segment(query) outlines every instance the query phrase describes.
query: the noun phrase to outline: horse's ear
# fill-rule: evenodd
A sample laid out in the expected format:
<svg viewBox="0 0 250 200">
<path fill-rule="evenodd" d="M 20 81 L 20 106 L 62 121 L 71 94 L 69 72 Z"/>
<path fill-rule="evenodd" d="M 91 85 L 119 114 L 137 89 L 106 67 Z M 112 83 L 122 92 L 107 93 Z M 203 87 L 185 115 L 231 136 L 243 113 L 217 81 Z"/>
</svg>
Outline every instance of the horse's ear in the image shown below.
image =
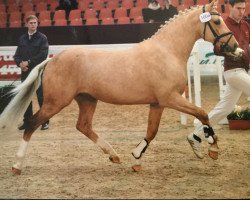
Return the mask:
<svg viewBox="0 0 250 200">
<path fill-rule="evenodd" d="M 208 11 L 210 11 L 214 9 L 217 9 L 217 0 L 213 0 L 208 6 Z"/>
</svg>

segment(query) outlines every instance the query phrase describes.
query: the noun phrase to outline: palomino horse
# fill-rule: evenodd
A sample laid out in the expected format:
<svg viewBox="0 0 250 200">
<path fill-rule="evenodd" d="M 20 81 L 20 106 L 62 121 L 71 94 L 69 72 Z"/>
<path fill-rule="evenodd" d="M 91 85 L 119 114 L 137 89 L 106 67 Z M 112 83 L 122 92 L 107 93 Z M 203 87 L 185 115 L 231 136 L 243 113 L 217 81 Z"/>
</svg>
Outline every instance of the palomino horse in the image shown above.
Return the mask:
<svg viewBox="0 0 250 200">
<path fill-rule="evenodd" d="M 14 174 L 20 174 L 27 147 L 33 133 L 38 127 L 71 103 L 73 99 L 79 104 L 79 116 L 76 128 L 101 148 L 104 152 L 110 156 L 110 160 L 115 163 L 121 163 L 118 155 L 108 142 L 101 138 L 92 130 L 92 119 L 98 100 L 114 104 L 150 104 L 147 132 L 146 136 L 132 152 L 133 156 L 137 159 L 138 164 L 133 166 L 134 171 L 140 170 L 141 166 L 139 160 L 149 144 L 154 138 L 157 132 L 163 110 L 167 107 L 192 115 L 199 119 L 205 126 L 204 130 L 210 135 L 210 157 L 217 159 L 218 153 L 217 139 L 210 125 L 207 113 L 202 109 L 190 103 L 182 97 L 187 80 L 187 61 L 196 40 L 202 38 L 222 47 L 224 52 L 232 55 L 239 56 L 241 51 L 236 40 L 225 24 L 216 10 L 216 0 L 203 7 L 196 7 L 180 13 L 160 28 L 151 38 L 140 43 L 129 49 L 121 51 L 106 51 L 94 49 L 70 48 L 62 52 L 51 59 L 46 60 L 34 68 L 27 79 L 13 90 L 16 95 L 2 114 L 0 120 L 1 128 L 9 130 L 25 111 L 34 93 L 42 81 L 44 92 L 44 102 L 41 108 L 31 119 L 28 127 L 26 127 L 20 147 L 17 153 L 17 161 L 13 166 L 12 170 Z"/>
</svg>

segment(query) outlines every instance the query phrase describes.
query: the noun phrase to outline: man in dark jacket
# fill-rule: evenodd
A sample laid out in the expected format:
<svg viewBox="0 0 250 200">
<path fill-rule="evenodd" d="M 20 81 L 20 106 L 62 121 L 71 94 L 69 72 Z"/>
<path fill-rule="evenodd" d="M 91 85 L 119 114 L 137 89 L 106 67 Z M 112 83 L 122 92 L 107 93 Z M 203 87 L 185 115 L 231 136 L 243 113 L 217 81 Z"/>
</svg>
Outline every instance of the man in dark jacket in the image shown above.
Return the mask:
<svg viewBox="0 0 250 200">
<path fill-rule="evenodd" d="M 48 55 L 48 42 L 47 37 L 43 34 L 37 31 L 38 23 L 38 19 L 35 15 L 31 15 L 26 18 L 26 25 L 28 29 L 28 32 L 22 35 L 19 39 L 18 47 L 17 48 L 14 57 L 16 64 L 20 67 L 22 72 L 21 75 L 21 80 L 22 82 L 26 79 L 33 68 L 40 63 L 46 59 Z M 23 125 L 19 127 L 19 130 L 23 130 L 28 124 L 29 119 L 31 118 L 33 114 L 32 103 L 32 101 L 24 114 Z M 39 105 L 41 108 L 41 106 L 43 102 L 43 98 L 42 85 L 41 85 L 36 92 Z M 43 124 L 41 130 L 46 130 L 49 126 L 49 122 L 45 122 L 47 123 Z"/>
<path fill-rule="evenodd" d="M 154 22 L 160 22 L 161 20 L 161 9 L 160 5 L 157 0 L 149 0 L 149 4 L 148 7 L 143 9 L 142 12 L 143 17 L 145 22 L 153 23 Z"/>
</svg>

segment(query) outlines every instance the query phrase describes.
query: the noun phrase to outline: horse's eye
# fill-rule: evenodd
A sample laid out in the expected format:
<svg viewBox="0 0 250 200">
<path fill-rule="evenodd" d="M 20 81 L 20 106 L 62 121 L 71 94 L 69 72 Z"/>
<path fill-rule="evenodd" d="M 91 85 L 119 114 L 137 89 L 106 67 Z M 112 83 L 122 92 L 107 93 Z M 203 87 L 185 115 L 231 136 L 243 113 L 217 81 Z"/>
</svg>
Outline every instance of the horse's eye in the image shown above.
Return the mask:
<svg viewBox="0 0 250 200">
<path fill-rule="evenodd" d="M 217 25 L 221 25 L 219 24 L 221 23 L 219 19 L 213 22 Z"/>
</svg>

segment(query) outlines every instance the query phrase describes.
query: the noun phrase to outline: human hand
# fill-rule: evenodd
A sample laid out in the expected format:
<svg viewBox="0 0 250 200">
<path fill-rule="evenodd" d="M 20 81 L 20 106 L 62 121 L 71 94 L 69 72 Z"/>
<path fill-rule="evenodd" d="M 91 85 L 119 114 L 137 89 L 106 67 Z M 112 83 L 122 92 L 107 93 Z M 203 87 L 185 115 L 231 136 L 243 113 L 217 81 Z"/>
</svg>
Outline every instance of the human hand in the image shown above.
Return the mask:
<svg viewBox="0 0 250 200">
<path fill-rule="evenodd" d="M 227 57 L 231 60 L 238 61 L 243 62 L 241 61 L 245 62 L 243 61 L 247 60 L 247 58 L 245 54 L 244 50 L 240 49 L 242 48 L 238 48 L 233 52 L 223 52 L 222 54 L 226 57 Z"/>
<path fill-rule="evenodd" d="M 26 71 L 28 71 L 28 61 L 22 61 L 19 66 L 20 66 L 21 70 L 25 72 Z"/>
<path fill-rule="evenodd" d="M 28 61 L 22 61 L 23 65 L 26 67 L 28 67 L 29 64 Z"/>
<path fill-rule="evenodd" d="M 226 56 L 230 59 L 234 61 L 242 61 L 245 59 L 241 56 L 236 56 L 233 54 L 225 54 L 225 56 Z"/>
</svg>

